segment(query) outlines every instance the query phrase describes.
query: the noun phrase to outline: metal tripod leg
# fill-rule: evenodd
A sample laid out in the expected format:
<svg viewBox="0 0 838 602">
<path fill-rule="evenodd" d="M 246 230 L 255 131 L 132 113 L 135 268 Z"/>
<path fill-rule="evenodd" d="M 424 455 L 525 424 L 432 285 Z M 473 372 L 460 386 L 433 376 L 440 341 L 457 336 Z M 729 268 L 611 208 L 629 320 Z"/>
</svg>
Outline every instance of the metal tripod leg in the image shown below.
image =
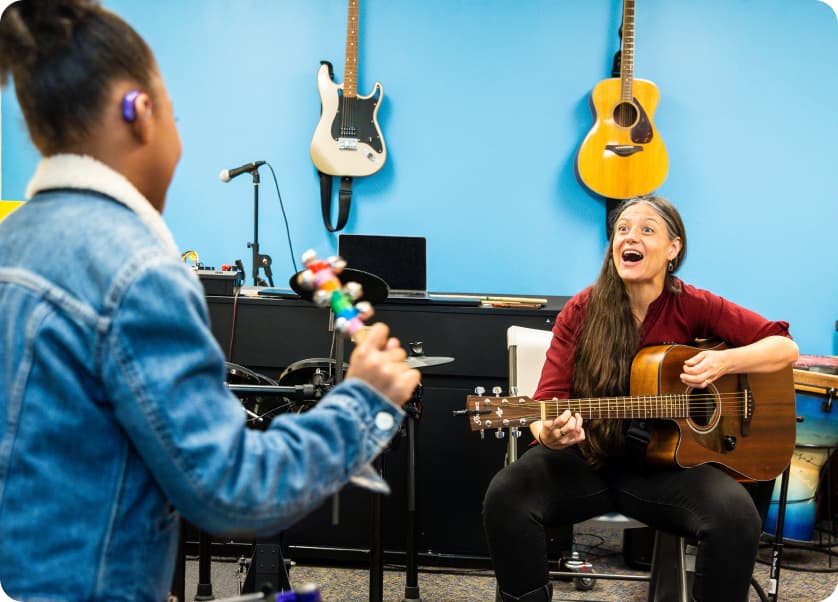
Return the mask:
<svg viewBox="0 0 838 602">
<path fill-rule="evenodd" d="M 418 568 L 416 542 L 416 487 L 415 428 L 416 417 L 409 411 L 406 418 L 407 426 L 408 463 L 407 486 L 407 527 L 406 550 L 406 582 L 403 602 L 421 602 L 420 592 L 418 584 Z"/>
<path fill-rule="evenodd" d="M 372 493 L 372 515 L 371 519 L 372 525 L 370 555 L 369 560 L 370 564 L 369 571 L 369 602 L 383 602 L 383 581 L 384 565 L 382 520 L 383 516 L 383 501 L 384 495 L 380 493 Z M 380 455 L 373 463 L 378 475 L 382 475 L 382 461 Z"/>
</svg>

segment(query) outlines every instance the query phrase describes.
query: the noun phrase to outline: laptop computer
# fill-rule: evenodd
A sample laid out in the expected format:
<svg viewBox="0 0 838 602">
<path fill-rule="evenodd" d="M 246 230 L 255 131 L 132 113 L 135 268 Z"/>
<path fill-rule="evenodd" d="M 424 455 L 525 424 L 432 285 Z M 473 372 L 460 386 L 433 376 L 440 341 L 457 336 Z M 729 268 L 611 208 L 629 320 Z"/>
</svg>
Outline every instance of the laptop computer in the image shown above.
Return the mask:
<svg viewBox="0 0 838 602">
<path fill-rule="evenodd" d="M 381 278 L 387 283 L 389 290 L 388 301 L 397 300 L 419 300 L 428 298 L 427 285 L 427 271 L 426 238 L 417 236 L 405 236 L 340 234 L 338 238 L 338 253 L 346 262 L 348 268 L 360 270 L 371 273 Z"/>
</svg>

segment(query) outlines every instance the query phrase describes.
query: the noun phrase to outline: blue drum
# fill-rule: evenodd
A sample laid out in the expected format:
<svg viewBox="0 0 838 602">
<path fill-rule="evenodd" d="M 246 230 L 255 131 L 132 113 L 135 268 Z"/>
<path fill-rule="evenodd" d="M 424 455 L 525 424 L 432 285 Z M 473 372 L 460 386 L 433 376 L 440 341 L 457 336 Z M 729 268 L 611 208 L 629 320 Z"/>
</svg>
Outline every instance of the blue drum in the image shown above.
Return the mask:
<svg viewBox="0 0 838 602">
<path fill-rule="evenodd" d="M 829 450 L 822 448 L 801 448 L 796 448 L 791 461 L 783 534 L 783 540 L 806 542 L 813 542 L 817 511 L 817 495 L 821 469 L 828 458 Z M 781 484 L 781 479 L 777 478 L 766 520 L 765 533 L 776 535 L 776 526 Z"/>
<path fill-rule="evenodd" d="M 834 399 L 830 405 L 828 394 L 829 389 L 825 389 L 822 393 L 818 394 L 797 389 L 796 394 L 796 414 L 804 420 L 797 424 L 796 444 L 800 446 L 833 448 L 838 447 L 838 399 Z M 834 376 L 835 386 L 838 389 L 838 376 Z M 796 388 L 800 386 L 796 384 Z"/>
<path fill-rule="evenodd" d="M 796 448 L 791 460 L 783 536 L 788 541 L 813 542 L 817 511 L 817 496 L 822 468 L 838 445 L 838 399 L 834 398 L 838 386 L 838 375 L 794 369 L 796 396 L 796 414 L 803 420 L 797 424 Z M 775 536 L 781 485 L 781 479 L 777 478 L 766 521 L 765 532 Z"/>
</svg>

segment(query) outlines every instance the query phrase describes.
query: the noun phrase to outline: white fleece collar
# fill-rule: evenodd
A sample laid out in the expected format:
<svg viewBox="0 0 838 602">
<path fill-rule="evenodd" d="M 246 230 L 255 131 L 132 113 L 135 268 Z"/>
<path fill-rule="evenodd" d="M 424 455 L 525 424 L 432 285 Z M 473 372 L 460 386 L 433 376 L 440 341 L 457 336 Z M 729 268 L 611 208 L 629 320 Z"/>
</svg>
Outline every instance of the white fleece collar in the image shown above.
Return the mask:
<svg viewBox="0 0 838 602">
<path fill-rule="evenodd" d="M 179 257 L 179 252 L 172 235 L 159 213 L 141 193 L 121 174 L 92 157 L 72 154 L 58 154 L 41 160 L 26 190 L 26 198 L 29 199 L 39 192 L 50 189 L 65 188 L 94 191 L 112 198 L 130 209 L 149 227 L 152 232 L 174 255 Z"/>
</svg>

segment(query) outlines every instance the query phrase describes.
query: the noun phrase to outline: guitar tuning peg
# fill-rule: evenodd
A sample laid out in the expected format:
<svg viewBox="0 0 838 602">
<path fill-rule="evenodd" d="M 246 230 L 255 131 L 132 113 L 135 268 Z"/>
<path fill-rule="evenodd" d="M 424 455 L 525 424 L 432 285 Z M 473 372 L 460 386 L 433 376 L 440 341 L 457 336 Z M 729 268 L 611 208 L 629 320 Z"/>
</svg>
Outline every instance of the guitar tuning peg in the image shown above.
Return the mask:
<svg viewBox="0 0 838 602">
<path fill-rule="evenodd" d="M 495 433 L 495 437 L 500 440 L 504 439 L 506 434 L 504 430 L 499 428 Z"/>
<path fill-rule="evenodd" d="M 481 440 L 485 440 L 485 431 L 482 429 L 479 431 Z"/>
<path fill-rule="evenodd" d="M 492 392 L 493 392 L 495 396 L 500 396 L 500 395 L 502 391 L 503 390 L 501 386 L 500 386 L 497 385 L 492 388 Z"/>
<path fill-rule="evenodd" d="M 516 439 L 520 438 L 522 433 L 520 432 L 522 431 L 517 428 L 512 428 L 514 429 L 510 429 L 511 435 Z"/>
<path fill-rule="evenodd" d="M 480 396 L 484 395 L 485 391 L 485 388 L 481 386 L 476 386 L 478 387 L 475 387 L 474 391 L 476 395 Z"/>
</svg>

